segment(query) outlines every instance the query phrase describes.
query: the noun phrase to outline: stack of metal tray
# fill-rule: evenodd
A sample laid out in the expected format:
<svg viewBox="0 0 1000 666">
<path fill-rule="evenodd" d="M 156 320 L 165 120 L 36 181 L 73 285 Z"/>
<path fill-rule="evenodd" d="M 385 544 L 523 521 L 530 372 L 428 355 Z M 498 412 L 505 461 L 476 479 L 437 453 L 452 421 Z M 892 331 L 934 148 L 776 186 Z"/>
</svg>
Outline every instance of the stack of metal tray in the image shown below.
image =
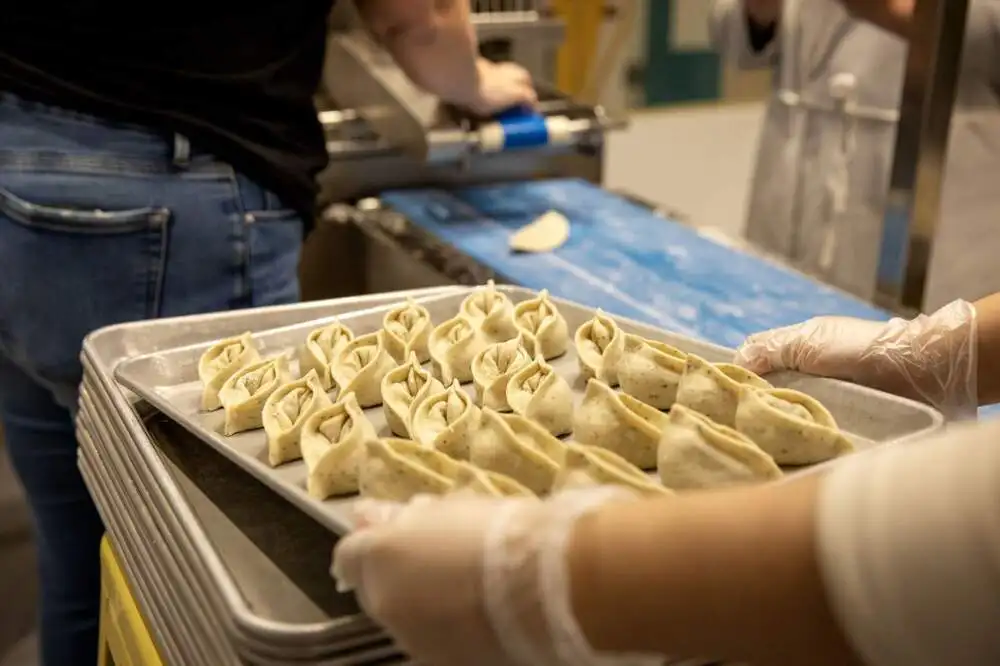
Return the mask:
<svg viewBox="0 0 1000 666">
<path fill-rule="evenodd" d="M 417 300 L 458 288 L 444 287 L 261 309 L 125 324 L 96 331 L 85 340 L 82 357 L 84 372 L 77 428 L 80 443 L 79 466 L 98 506 L 136 598 L 167 664 L 222 666 L 228 664 L 403 664 L 408 662 L 382 631 L 360 614 L 351 595 L 337 595 L 328 575 L 330 555 L 336 537 L 144 403 L 113 380 L 115 366 L 125 358 L 241 333 L 245 330 L 280 327 L 385 305 L 410 297 Z"/>
<path fill-rule="evenodd" d="M 306 305 L 122 325 L 94 333 L 84 344 L 84 373 L 78 429 L 81 442 L 80 465 L 101 510 L 130 580 L 168 663 L 216 665 L 245 662 L 260 664 L 399 664 L 407 661 L 381 630 L 357 610 L 353 597 L 338 595 L 328 573 L 330 554 L 342 521 L 332 519 L 325 505 L 318 509 L 287 488 L 287 479 L 261 466 L 253 455 L 220 441 L 163 396 L 192 381 L 199 344 L 251 330 L 269 352 L 294 347 L 307 331 L 336 315 L 360 332 L 379 327 L 385 308 L 409 296 L 426 303 L 437 322 L 453 314 L 469 290 L 456 288 L 391 294 Z M 813 395 L 829 408 L 845 431 L 865 445 L 880 445 L 922 435 L 941 426 L 941 415 L 924 405 L 834 380 L 783 373 L 769 377 L 776 385 L 797 388 Z M 615 316 L 624 332 L 662 340 L 712 361 L 729 360 L 733 351 Z M 590 308 L 555 299 L 573 329 L 594 314 Z M 117 375 L 163 409 L 159 412 L 115 382 Z M 535 296 L 533 291 L 516 287 L 500 287 L 516 302 Z"/>
</svg>

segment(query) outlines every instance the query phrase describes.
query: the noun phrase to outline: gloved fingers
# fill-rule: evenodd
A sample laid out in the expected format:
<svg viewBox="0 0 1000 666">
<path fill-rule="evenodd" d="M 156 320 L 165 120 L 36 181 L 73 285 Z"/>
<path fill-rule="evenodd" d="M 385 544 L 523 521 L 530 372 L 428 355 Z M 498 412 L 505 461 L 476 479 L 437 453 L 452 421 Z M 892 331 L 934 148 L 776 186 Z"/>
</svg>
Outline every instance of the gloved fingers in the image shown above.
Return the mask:
<svg viewBox="0 0 1000 666">
<path fill-rule="evenodd" d="M 365 529 L 353 533 L 342 538 L 334 548 L 330 573 L 335 580 L 337 592 L 344 593 L 364 589 L 364 565 L 368 555 L 374 547 L 380 537 L 376 530 Z"/>
<path fill-rule="evenodd" d="M 753 334 L 737 349 L 734 362 L 761 376 L 775 371 L 789 369 L 798 369 L 796 360 L 801 342 L 809 336 L 805 323 Z"/>
<path fill-rule="evenodd" d="M 362 499 L 354 503 L 352 514 L 355 529 L 362 529 L 385 524 L 396 518 L 401 512 L 405 505 L 401 503 L 367 499 Z"/>
</svg>

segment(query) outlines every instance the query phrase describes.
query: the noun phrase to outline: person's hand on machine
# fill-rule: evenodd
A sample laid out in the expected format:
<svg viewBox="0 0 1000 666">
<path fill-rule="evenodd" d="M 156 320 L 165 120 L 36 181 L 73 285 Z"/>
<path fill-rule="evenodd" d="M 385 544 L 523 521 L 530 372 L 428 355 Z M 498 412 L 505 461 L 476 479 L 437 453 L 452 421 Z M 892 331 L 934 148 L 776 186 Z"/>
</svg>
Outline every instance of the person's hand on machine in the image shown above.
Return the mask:
<svg viewBox="0 0 1000 666">
<path fill-rule="evenodd" d="M 960 299 L 929 315 L 921 315 L 912 320 L 894 319 L 888 322 L 869 321 L 840 317 L 819 317 L 801 324 L 753 335 L 737 351 L 736 362 L 759 374 L 782 370 L 795 370 L 810 374 L 844 379 L 899 395 L 920 400 L 936 407 L 950 418 L 973 417 L 979 403 L 977 389 L 977 307 Z"/>
<path fill-rule="evenodd" d="M 481 57 L 477 63 L 479 78 L 477 96 L 464 105 L 470 111 L 483 117 L 514 107 L 537 107 L 538 99 L 529 71 L 517 64 L 509 62 L 495 63 Z"/>
</svg>

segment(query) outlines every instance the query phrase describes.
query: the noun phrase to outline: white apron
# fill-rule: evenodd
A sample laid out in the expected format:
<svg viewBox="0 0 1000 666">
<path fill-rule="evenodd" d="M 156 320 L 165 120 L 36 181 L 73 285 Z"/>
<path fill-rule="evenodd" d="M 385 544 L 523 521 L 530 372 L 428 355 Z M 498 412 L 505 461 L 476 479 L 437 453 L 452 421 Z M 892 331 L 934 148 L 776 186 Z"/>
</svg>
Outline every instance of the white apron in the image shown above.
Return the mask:
<svg viewBox="0 0 1000 666">
<path fill-rule="evenodd" d="M 753 243 L 786 257 L 827 282 L 867 299 L 874 295 L 884 207 L 892 165 L 906 53 L 904 41 L 869 24 L 851 19 L 836 0 L 787 0 L 772 60 L 775 71 L 775 93 L 769 104 L 762 134 L 748 215 L 747 236 Z M 1000 114 L 992 75 L 1000 70 L 1000 56 L 995 51 L 998 1 L 973 2 L 956 115 L 954 120 L 941 217 L 934 243 L 924 307 L 933 309 L 957 297 L 972 299 L 1000 289 L 1000 227 L 992 231 L 992 217 L 1000 215 Z"/>
</svg>

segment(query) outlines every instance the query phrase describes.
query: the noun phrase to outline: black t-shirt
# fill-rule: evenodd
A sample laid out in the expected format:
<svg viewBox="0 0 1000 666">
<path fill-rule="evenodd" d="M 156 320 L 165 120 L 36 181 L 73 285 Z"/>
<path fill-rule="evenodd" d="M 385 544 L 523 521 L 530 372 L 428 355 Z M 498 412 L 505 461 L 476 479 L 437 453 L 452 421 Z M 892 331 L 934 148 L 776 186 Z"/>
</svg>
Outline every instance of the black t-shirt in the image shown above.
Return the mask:
<svg viewBox="0 0 1000 666">
<path fill-rule="evenodd" d="M 0 89 L 26 98 L 187 136 L 196 147 L 211 151 L 279 195 L 289 205 L 311 216 L 316 193 L 315 174 L 326 165 L 325 144 L 313 103 L 323 67 L 327 18 L 334 0 L 156 0 L 146 3 L 117 0 L 10 0 L 0 11 Z"/>
</svg>

